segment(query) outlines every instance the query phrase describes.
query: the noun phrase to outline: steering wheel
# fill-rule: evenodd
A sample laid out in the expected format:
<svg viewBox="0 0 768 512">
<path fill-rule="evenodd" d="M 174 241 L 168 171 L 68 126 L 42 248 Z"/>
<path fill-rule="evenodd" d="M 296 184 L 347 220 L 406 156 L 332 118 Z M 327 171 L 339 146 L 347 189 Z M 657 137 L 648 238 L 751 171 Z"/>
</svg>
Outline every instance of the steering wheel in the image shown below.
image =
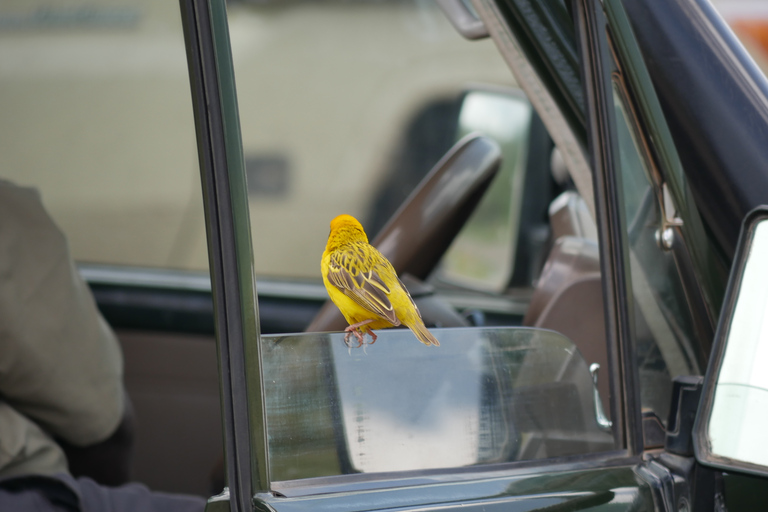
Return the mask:
<svg viewBox="0 0 768 512">
<path fill-rule="evenodd" d="M 407 274 L 423 281 L 435 267 L 483 196 L 501 166 L 501 149 L 495 141 L 483 135 L 469 134 L 457 142 L 437 163 L 395 213 L 371 243 L 387 257 L 401 277 Z M 347 324 L 337 307 L 328 299 L 305 331 L 330 331 L 343 330 Z M 429 324 L 429 319 L 425 316 L 424 321 Z"/>
</svg>

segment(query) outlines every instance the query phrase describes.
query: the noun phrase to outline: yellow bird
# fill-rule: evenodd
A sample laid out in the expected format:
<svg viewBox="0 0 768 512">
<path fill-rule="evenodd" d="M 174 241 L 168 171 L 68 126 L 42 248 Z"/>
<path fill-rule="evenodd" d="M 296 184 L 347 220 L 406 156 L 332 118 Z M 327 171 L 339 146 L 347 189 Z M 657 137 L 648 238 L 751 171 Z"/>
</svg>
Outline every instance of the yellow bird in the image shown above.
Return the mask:
<svg viewBox="0 0 768 512">
<path fill-rule="evenodd" d="M 331 299 L 340 310 L 350 325 L 346 328 L 345 343 L 349 343 L 350 336 L 354 334 L 358 341 L 358 347 L 362 345 L 365 332 L 370 333 L 373 344 L 377 338 L 372 330 L 404 325 L 411 329 L 418 339 L 426 345 L 440 346 L 438 340 L 428 331 L 412 298 L 398 277 L 392 264 L 375 248 L 368 243 L 368 239 L 361 224 L 351 215 L 339 215 L 330 222 L 331 230 L 321 263 L 322 277 Z"/>
</svg>

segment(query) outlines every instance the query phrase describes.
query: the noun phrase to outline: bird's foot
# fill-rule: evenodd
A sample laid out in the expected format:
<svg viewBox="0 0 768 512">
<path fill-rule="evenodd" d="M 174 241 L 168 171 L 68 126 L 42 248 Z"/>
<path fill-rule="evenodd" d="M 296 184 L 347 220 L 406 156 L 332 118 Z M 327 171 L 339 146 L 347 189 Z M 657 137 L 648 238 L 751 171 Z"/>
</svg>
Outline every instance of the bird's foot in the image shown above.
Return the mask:
<svg viewBox="0 0 768 512">
<path fill-rule="evenodd" d="M 358 343 L 357 347 L 359 347 L 362 343 L 362 339 L 361 341 L 362 335 L 356 330 L 347 330 L 346 334 L 344 338 L 344 341 L 347 346 L 351 348 L 353 346 L 350 342 L 350 338 L 353 334 L 354 335 L 358 341 Z"/>
<path fill-rule="evenodd" d="M 358 327 L 350 326 L 345 329 L 346 333 L 344 340 L 345 344 L 349 347 L 351 347 L 349 339 L 353 334 L 358 342 L 357 348 L 363 345 L 364 337 L 362 333 Z"/>
<path fill-rule="evenodd" d="M 346 334 L 344 340 L 345 344 L 350 347 L 349 339 L 353 334 L 355 336 L 358 342 L 357 348 L 364 345 L 364 334 L 367 332 L 371 337 L 371 341 L 369 344 L 375 343 L 377 336 L 371 329 L 365 326 L 374 320 L 367 320 L 350 325 L 345 330 Z"/>
</svg>

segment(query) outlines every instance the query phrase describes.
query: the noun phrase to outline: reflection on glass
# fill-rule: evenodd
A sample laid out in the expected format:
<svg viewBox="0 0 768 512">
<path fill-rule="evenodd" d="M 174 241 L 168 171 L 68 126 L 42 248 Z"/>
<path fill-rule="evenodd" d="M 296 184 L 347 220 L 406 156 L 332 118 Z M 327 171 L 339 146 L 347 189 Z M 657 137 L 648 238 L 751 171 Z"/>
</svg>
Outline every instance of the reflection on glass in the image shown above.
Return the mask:
<svg viewBox="0 0 768 512">
<path fill-rule="evenodd" d="M 717 381 L 708 431 L 712 454 L 755 464 L 768 465 L 768 445 L 765 441 L 765 434 L 768 429 L 768 340 L 768 264 L 768 221 L 764 220 L 757 226 L 741 281 L 737 299 L 726 342 L 726 350 Z"/>
<path fill-rule="evenodd" d="M 428 349 L 416 341 L 408 330 L 380 331 L 378 341 L 370 347 L 347 349 L 342 334 L 317 333 L 262 337 L 270 463 L 274 481 L 333 475 L 455 467 L 569 455 L 611 449 L 613 444 L 612 436 L 599 428 L 594 413 L 593 385 L 587 365 L 573 344 L 556 332 L 523 328 L 435 329 L 442 346 Z"/>
</svg>

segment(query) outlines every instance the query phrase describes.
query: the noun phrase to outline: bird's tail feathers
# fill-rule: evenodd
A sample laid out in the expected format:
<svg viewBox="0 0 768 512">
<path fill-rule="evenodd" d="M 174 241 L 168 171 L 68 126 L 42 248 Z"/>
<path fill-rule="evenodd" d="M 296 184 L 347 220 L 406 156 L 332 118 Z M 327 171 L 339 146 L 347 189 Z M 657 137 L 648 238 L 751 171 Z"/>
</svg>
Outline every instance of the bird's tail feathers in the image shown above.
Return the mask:
<svg viewBox="0 0 768 512">
<path fill-rule="evenodd" d="M 413 324 L 408 326 L 413 332 L 418 339 L 424 344 L 428 346 L 430 345 L 439 346 L 440 344 L 439 342 L 426 327 L 422 322 L 418 321 Z"/>
</svg>

